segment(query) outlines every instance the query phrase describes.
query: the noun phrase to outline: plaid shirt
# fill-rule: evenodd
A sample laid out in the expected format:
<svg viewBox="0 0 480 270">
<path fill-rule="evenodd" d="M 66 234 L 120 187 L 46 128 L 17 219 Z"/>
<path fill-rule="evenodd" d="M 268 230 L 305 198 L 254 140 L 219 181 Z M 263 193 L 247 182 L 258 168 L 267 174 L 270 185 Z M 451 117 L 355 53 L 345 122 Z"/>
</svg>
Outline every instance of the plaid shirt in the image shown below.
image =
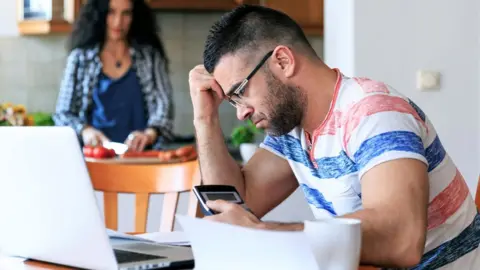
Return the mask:
<svg viewBox="0 0 480 270">
<path fill-rule="evenodd" d="M 87 49 L 75 49 L 69 54 L 57 102 L 56 110 L 53 119 L 57 126 L 71 126 L 81 138 L 81 132 L 86 125 L 92 110 L 92 93 L 97 84 L 102 68 L 99 52 L 100 52 L 99 46 Z M 169 77 L 167 73 L 165 65 L 159 53 L 150 47 L 139 47 L 135 46 L 130 49 L 132 61 L 132 65 L 136 70 L 137 74 L 144 98 L 145 110 L 147 117 L 148 115 L 147 124 L 150 128 L 154 128 L 159 135 L 157 141 L 153 147 L 160 148 L 162 144 L 173 139 L 173 125 L 174 109 L 172 99 L 172 88 Z"/>
</svg>

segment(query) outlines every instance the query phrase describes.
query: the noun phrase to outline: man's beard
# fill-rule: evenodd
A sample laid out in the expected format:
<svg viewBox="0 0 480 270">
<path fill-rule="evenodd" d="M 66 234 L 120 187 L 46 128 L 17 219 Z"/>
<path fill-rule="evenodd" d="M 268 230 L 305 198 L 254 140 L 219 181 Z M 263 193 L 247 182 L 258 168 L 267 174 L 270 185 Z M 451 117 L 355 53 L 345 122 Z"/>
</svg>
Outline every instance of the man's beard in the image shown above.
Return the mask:
<svg viewBox="0 0 480 270">
<path fill-rule="evenodd" d="M 280 136 L 288 133 L 301 124 L 307 103 L 307 100 L 305 96 L 298 87 L 284 84 L 274 76 L 274 74 L 267 70 L 267 85 L 269 92 L 266 101 L 266 107 L 269 108 L 268 123 L 267 133 L 272 136 Z"/>
</svg>

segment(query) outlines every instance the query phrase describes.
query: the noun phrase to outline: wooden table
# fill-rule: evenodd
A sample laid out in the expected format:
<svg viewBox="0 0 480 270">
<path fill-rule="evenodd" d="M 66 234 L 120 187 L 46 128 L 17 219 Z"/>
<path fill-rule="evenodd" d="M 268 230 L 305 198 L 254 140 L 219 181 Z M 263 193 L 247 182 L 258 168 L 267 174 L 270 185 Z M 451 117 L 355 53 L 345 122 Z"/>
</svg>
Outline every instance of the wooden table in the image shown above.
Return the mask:
<svg viewBox="0 0 480 270">
<path fill-rule="evenodd" d="M 71 270 L 74 268 L 72 268 L 40 262 L 28 260 L 23 262 L 18 261 L 7 258 L 1 257 L 0 260 L 0 269 L 19 270 Z"/>
<path fill-rule="evenodd" d="M 17 261 L 12 261 L 8 258 L 2 257 L 0 257 L 0 269 L 11 270 L 74 270 L 77 268 L 66 267 L 68 266 L 55 265 L 42 262 L 35 261 L 29 260 L 23 262 Z M 187 269 L 184 270 L 193 270 L 189 268 Z"/>
<path fill-rule="evenodd" d="M 0 256 L 0 269 L 17 270 L 72 270 L 74 269 L 68 267 L 49 264 L 35 261 L 16 262 L 8 263 L 9 259 L 1 258 Z M 378 270 L 378 268 L 364 266 L 360 266 L 358 270 Z"/>
</svg>

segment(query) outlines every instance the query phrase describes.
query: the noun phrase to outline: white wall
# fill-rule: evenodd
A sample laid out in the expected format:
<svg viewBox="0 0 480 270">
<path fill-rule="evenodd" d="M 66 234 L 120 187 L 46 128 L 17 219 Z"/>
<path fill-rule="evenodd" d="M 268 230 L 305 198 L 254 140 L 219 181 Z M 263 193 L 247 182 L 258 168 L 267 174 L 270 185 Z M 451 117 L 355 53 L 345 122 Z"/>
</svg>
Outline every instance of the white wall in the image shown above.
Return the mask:
<svg viewBox="0 0 480 270">
<path fill-rule="evenodd" d="M 18 35 L 16 11 L 17 5 L 17 0 L 0 0 L 0 36 L 14 36 Z"/>
<path fill-rule="evenodd" d="M 331 67 L 341 67 L 342 72 L 346 74 L 354 74 L 355 62 L 354 51 L 355 53 L 355 30 L 354 25 L 355 21 L 354 12 L 355 12 L 354 7 L 350 0 L 327 1 L 324 4 L 324 19 L 325 23 L 324 32 L 324 59 Z"/>
<path fill-rule="evenodd" d="M 479 115 L 480 87 L 480 46 L 479 5 L 477 0 L 388 0 L 326 0 L 326 10 L 332 13 L 326 15 L 325 60 L 330 66 L 338 67 L 350 76 L 365 76 L 384 81 L 411 98 L 426 112 L 435 125 L 443 144 L 463 174 L 472 193 L 475 193 L 480 165 L 479 145 L 480 133 L 480 119 Z M 417 69 L 428 69 L 442 72 L 441 90 L 432 92 L 422 92 L 416 89 L 416 73 Z M 353 22 L 345 29 L 345 18 L 341 15 L 344 10 L 353 10 Z M 353 55 L 350 48 L 339 50 L 337 46 L 338 40 L 347 42 L 352 41 Z M 353 57 L 341 57 L 342 53 Z"/>
</svg>

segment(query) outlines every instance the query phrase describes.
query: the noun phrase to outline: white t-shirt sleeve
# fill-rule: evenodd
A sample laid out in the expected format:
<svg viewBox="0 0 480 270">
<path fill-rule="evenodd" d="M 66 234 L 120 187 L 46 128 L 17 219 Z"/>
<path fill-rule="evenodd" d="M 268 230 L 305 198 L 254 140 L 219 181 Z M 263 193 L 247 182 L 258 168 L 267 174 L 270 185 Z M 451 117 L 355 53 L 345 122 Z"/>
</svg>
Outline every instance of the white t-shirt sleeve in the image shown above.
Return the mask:
<svg viewBox="0 0 480 270">
<path fill-rule="evenodd" d="M 386 94 L 374 94 L 365 97 L 355 104 L 346 112 L 343 139 L 344 146 L 350 158 L 356 163 L 360 180 L 363 174 L 378 164 L 395 159 L 408 158 L 416 159 L 421 161 L 428 165 L 425 153 L 425 147 L 423 138 L 426 138 L 427 128 L 424 120 L 410 103 L 403 98 Z"/>
<path fill-rule="evenodd" d="M 269 151 L 273 153 L 282 158 L 286 159 L 285 155 L 283 151 L 283 146 L 282 139 L 279 137 L 275 137 L 267 135 L 264 140 L 260 145 L 260 147 Z"/>
</svg>

